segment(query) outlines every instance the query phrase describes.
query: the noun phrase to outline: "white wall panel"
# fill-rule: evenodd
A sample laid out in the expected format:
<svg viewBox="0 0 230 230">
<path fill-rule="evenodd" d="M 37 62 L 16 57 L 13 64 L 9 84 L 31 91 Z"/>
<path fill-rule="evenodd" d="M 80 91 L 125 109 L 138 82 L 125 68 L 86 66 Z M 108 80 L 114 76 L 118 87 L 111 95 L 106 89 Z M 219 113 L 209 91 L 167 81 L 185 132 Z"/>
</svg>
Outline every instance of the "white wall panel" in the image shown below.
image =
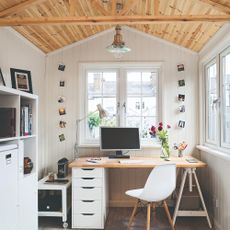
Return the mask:
<svg viewBox="0 0 230 230">
<path fill-rule="evenodd" d="M 79 91 L 79 63 L 108 62 L 163 62 L 162 77 L 162 90 L 163 102 L 162 104 L 164 121 L 172 125 L 170 133 L 170 140 L 171 144 L 176 142 L 185 141 L 189 143 L 186 153 L 192 153 L 198 141 L 198 118 L 197 114 L 198 100 L 198 96 L 197 92 L 198 86 L 198 58 L 197 54 L 159 39 L 156 39 L 142 33 L 124 27 L 122 30 L 123 37 L 126 43 L 132 50 L 131 52 L 126 54 L 119 60 L 114 59 L 113 55 L 107 52 L 105 48 L 112 42 L 114 34 L 113 30 L 76 45 L 72 45 L 68 48 L 49 54 L 47 58 L 47 74 L 46 78 L 47 90 L 47 119 L 48 150 L 47 157 L 49 171 L 56 171 L 57 167 L 56 163 L 61 157 L 67 157 L 70 161 L 73 157 L 75 138 L 76 119 L 81 118 L 82 108 L 80 108 L 80 103 L 84 98 L 84 93 Z M 114 180 L 110 185 L 110 204 L 115 206 L 130 205 L 130 200 L 120 191 L 125 191 L 128 187 L 132 188 L 140 186 L 146 179 L 147 170 L 141 173 L 137 170 L 129 171 L 121 170 L 119 174 L 116 170 L 110 170 L 110 180 Z M 185 103 L 186 109 L 186 113 L 180 115 L 176 112 L 179 105 L 177 100 L 177 96 L 180 91 L 178 87 L 178 79 L 185 77 L 186 85 L 182 92 L 186 92 L 186 99 Z M 65 117 L 67 124 L 67 129 L 61 129 L 57 126 L 60 119 L 58 112 L 57 96 L 63 94 L 66 98 L 65 105 L 67 113 Z M 81 156 L 95 156 L 102 155 L 98 148 L 80 148 Z M 155 148 L 149 149 L 149 148 L 137 153 L 142 155 L 153 154 L 160 154 L 160 149 Z M 178 120 L 183 117 L 186 121 L 186 129 L 181 129 L 177 128 Z M 66 80 L 66 86 L 62 92 L 58 86 L 60 78 Z M 181 73 L 177 72 L 177 64 L 181 63 L 185 64 L 185 72 Z M 62 61 L 66 66 L 66 70 L 63 72 L 58 71 L 57 66 Z M 58 136 L 62 131 L 67 139 L 63 142 L 59 142 Z M 116 180 L 117 172 L 123 180 Z"/>
<path fill-rule="evenodd" d="M 32 85 L 33 89 L 33 93 L 39 95 L 39 111 L 38 116 L 39 128 L 38 132 L 39 138 L 38 150 L 39 166 L 39 173 L 45 166 L 44 158 L 45 152 L 45 104 L 45 66 L 46 66 L 45 62 L 46 58 L 44 54 L 35 47 L 28 41 L 12 29 L 4 28 L 0 28 L 0 66 L 7 86 L 11 88 L 11 83 L 10 68 L 13 68 L 29 70 L 31 71 Z"/>
</svg>

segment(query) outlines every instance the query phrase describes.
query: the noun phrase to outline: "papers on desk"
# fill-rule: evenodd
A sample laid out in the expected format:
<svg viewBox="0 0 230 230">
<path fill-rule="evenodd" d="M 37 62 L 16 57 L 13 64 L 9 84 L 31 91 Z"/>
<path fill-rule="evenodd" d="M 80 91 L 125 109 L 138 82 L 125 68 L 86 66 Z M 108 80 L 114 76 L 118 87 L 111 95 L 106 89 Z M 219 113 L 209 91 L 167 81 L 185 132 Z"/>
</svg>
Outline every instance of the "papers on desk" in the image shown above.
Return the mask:
<svg viewBox="0 0 230 230">
<path fill-rule="evenodd" d="M 119 163 L 124 164 L 135 164 L 142 163 L 145 161 L 143 160 L 137 160 L 129 159 L 127 160 L 119 160 Z"/>
</svg>

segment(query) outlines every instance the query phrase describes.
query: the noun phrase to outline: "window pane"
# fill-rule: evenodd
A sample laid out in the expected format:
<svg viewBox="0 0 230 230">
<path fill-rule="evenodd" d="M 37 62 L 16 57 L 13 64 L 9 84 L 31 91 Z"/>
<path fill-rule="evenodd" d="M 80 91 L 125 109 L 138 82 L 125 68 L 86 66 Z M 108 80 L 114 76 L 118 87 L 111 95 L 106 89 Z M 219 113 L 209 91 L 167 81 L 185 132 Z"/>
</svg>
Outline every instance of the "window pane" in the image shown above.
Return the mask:
<svg viewBox="0 0 230 230">
<path fill-rule="evenodd" d="M 127 94 L 131 96 L 131 95 L 136 96 L 141 94 L 141 72 L 127 72 Z"/>
<path fill-rule="evenodd" d="M 142 122 L 142 129 L 140 134 L 141 136 L 141 138 L 149 138 L 151 137 L 149 133 L 149 129 L 152 125 L 157 123 L 156 117 L 143 117 Z"/>
<path fill-rule="evenodd" d="M 126 125 L 131 126 L 140 127 L 140 132 L 141 138 L 150 138 L 148 131 L 152 124 L 156 124 L 158 114 L 157 113 L 157 88 L 158 90 L 157 81 L 157 72 L 146 71 L 127 72 L 127 97 L 126 102 L 127 100 L 126 111 Z"/>
<path fill-rule="evenodd" d="M 88 107 L 86 113 L 88 117 L 85 122 L 86 132 L 86 139 L 99 139 L 99 125 L 108 126 L 112 126 L 116 125 L 116 106 L 117 102 L 116 95 L 117 91 L 116 78 L 116 72 L 111 71 L 107 72 L 99 71 L 89 71 L 87 75 L 87 81 L 88 85 L 87 86 L 88 90 L 87 94 L 88 100 Z M 97 111 L 97 104 L 101 104 L 104 109 L 108 112 L 108 117 L 101 120 Z"/>
<path fill-rule="evenodd" d="M 217 106 L 218 92 L 217 80 L 216 71 L 216 64 L 217 63 L 213 64 L 207 68 L 207 77 L 208 81 L 207 92 L 207 113 L 208 119 L 207 117 L 208 139 L 209 141 L 216 142 L 217 132 Z"/>
<path fill-rule="evenodd" d="M 230 53 L 228 53 L 223 59 L 223 140 L 225 144 L 230 144 Z"/>
<path fill-rule="evenodd" d="M 127 99 L 127 115 L 130 116 L 140 116 L 141 114 L 141 99 L 139 98 L 134 97 L 130 97 L 128 98 Z"/>
</svg>

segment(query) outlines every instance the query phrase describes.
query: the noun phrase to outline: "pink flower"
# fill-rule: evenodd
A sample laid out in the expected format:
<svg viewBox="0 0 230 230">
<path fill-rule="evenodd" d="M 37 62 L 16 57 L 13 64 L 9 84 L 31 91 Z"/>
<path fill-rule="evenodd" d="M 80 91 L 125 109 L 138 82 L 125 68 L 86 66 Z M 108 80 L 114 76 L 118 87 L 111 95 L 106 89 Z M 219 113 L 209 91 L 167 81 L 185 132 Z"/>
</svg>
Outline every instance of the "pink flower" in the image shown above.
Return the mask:
<svg viewBox="0 0 230 230">
<path fill-rule="evenodd" d="M 167 128 L 170 129 L 172 127 L 168 124 L 167 123 Z"/>
<path fill-rule="evenodd" d="M 161 122 L 160 121 L 159 126 L 163 126 L 163 123 Z"/>
<path fill-rule="evenodd" d="M 158 131 L 161 131 L 163 128 L 164 127 L 160 126 L 158 127 Z"/>
</svg>

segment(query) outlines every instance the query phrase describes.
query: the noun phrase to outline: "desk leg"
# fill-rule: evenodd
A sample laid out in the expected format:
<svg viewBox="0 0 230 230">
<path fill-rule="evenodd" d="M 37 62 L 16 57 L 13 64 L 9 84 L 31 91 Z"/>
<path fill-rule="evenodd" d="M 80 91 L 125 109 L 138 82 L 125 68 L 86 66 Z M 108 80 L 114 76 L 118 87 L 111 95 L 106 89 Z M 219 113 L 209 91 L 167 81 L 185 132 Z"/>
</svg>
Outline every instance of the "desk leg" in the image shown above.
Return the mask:
<svg viewBox="0 0 230 230">
<path fill-rule="evenodd" d="M 202 204 L 207 220 L 210 228 L 212 228 L 211 222 L 207 211 L 205 203 L 203 197 L 200 186 L 198 180 L 196 173 L 196 169 L 192 169 L 192 172 L 194 176 L 195 180 L 198 190 L 199 194 Z"/>
<path fill-rule="evenodd" d="M 175 226 L 176 219 L 178 214 L 179 206 L 181 201 L 182 195 L 184 188 L 185 183 L 187 175 L 187 174 L 190 169 L 186 168 L 183 174 L 182 180 L 179 192 L 179 194 L 176 204 L 173 217 L 173 223 Z"/>
</svg>

